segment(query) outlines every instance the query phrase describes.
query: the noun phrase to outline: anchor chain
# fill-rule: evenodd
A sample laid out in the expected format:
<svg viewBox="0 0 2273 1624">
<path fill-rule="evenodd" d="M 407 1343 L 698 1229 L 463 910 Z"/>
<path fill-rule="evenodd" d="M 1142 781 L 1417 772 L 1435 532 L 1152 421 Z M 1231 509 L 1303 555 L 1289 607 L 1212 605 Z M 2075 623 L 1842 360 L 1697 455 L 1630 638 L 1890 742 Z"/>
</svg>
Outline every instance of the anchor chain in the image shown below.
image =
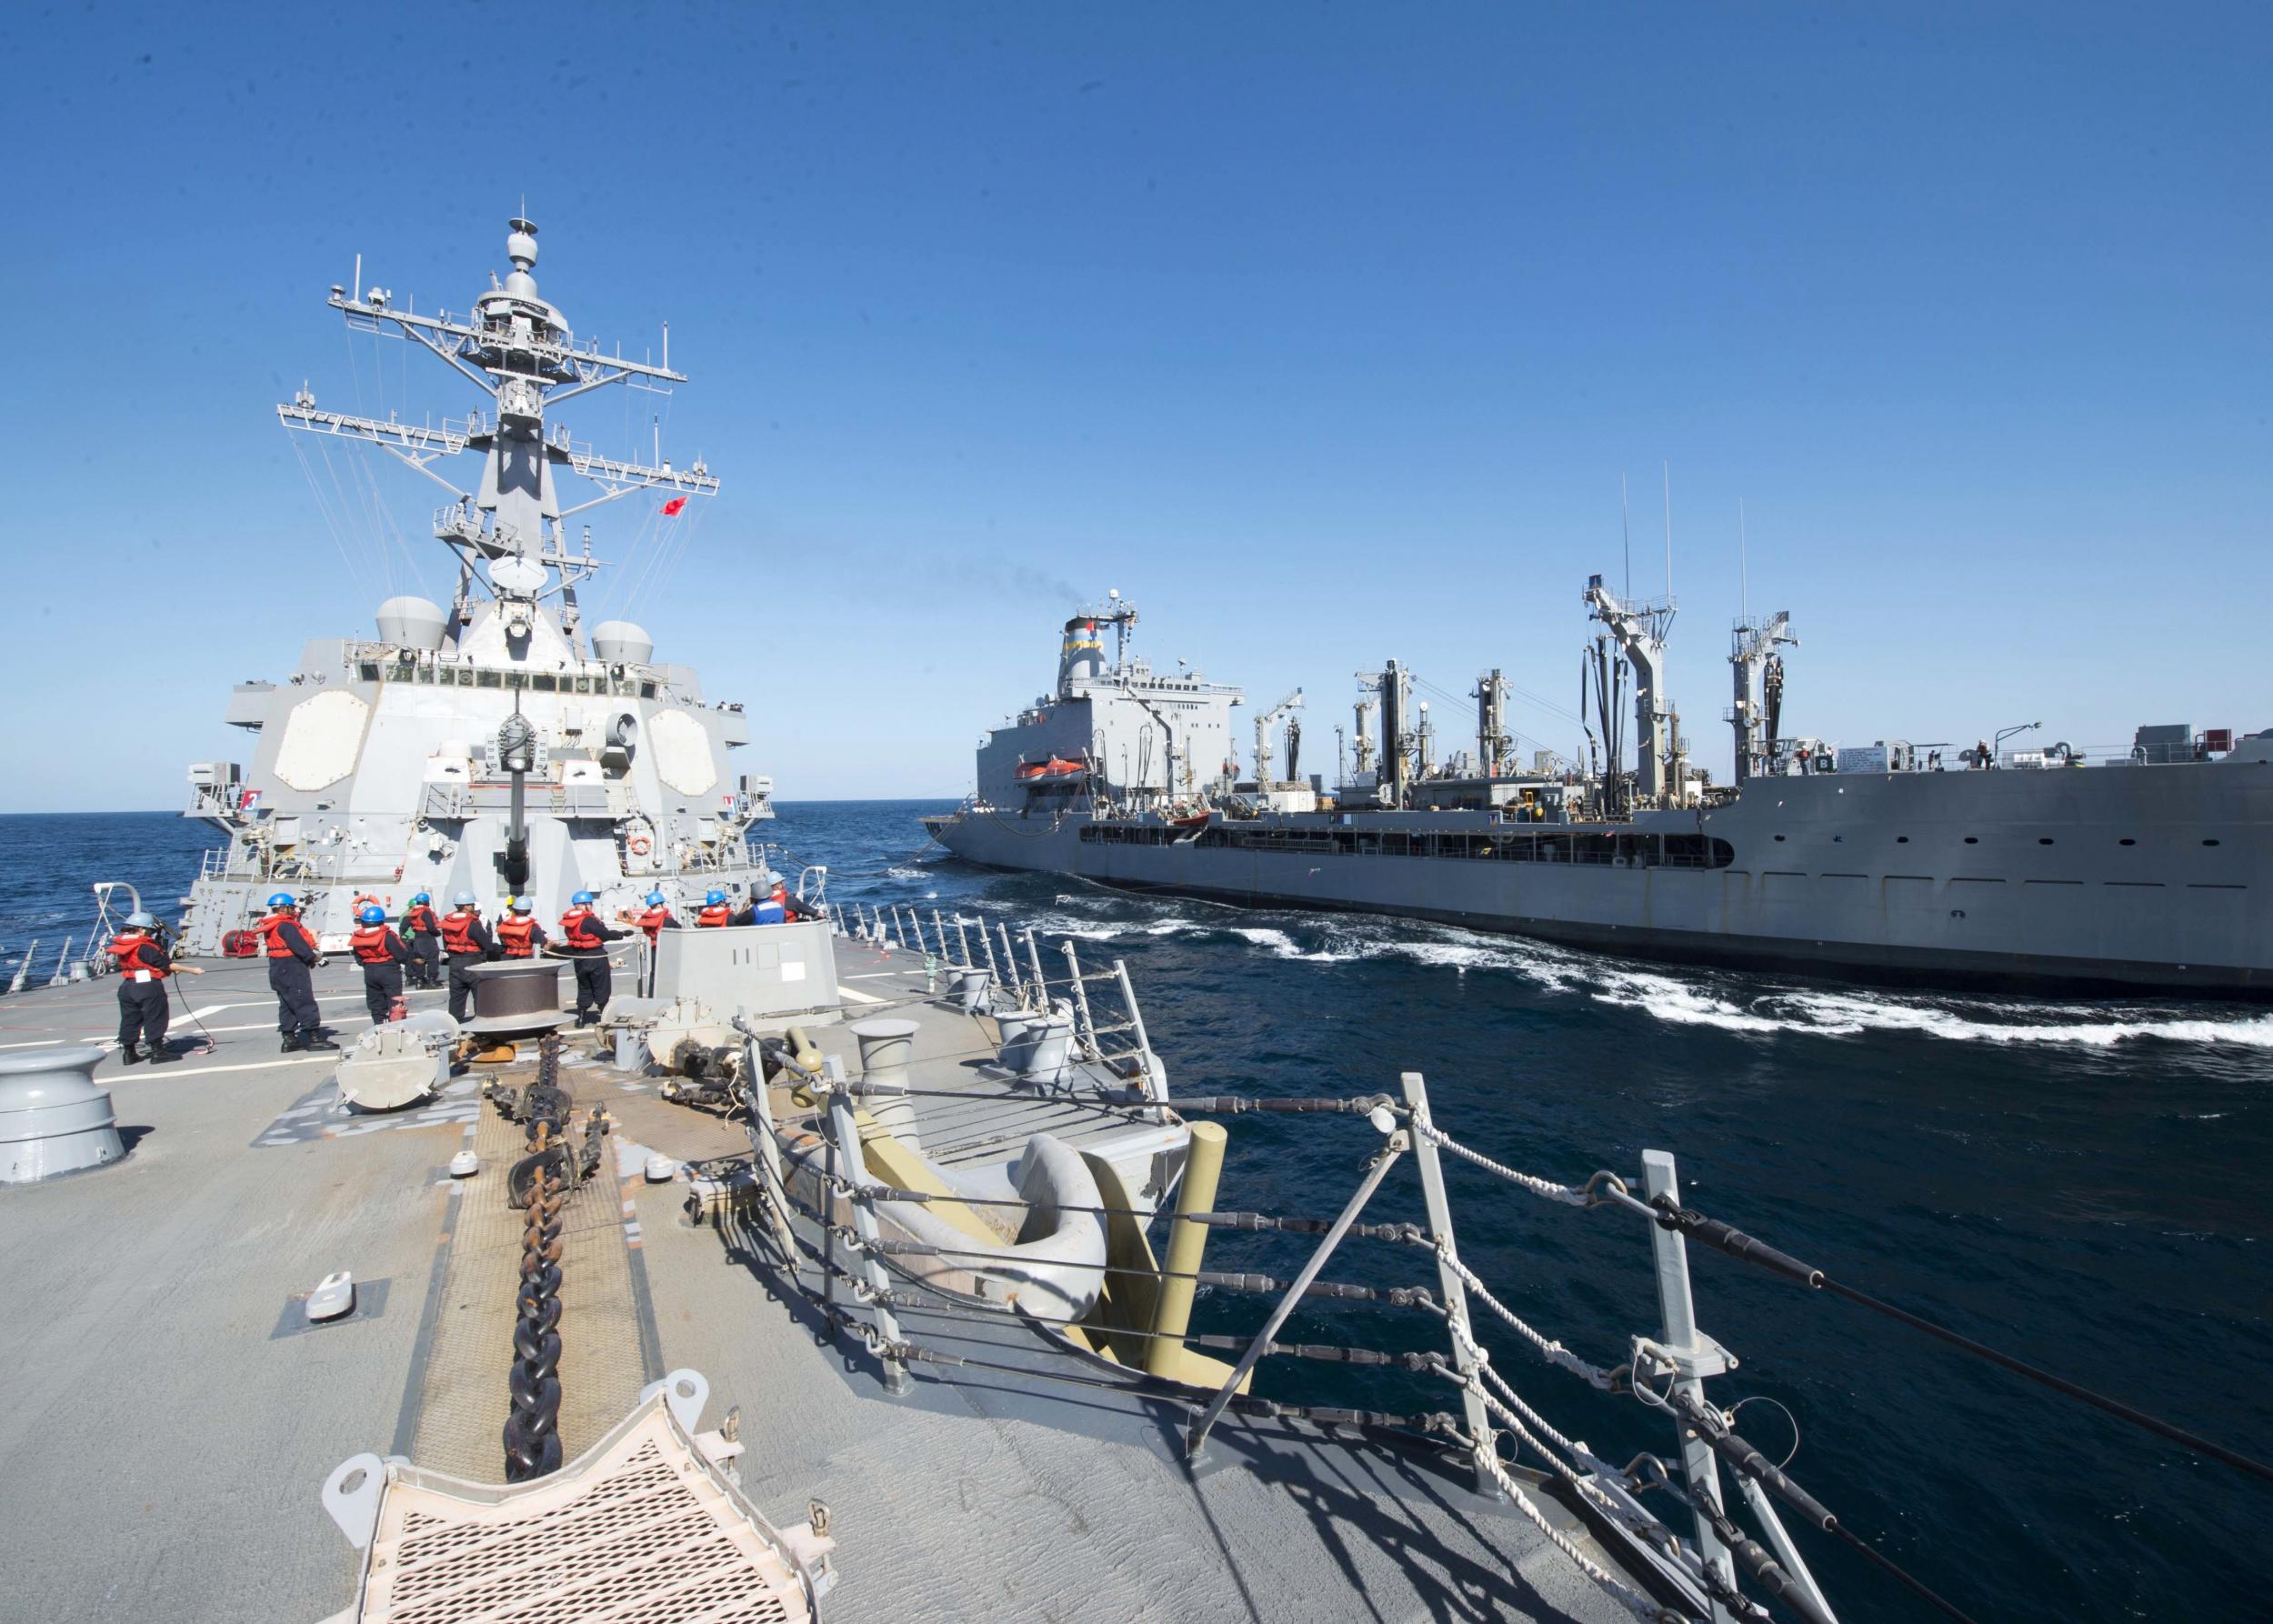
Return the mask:
<svg viewBox="0 0 2273 1624">
<path fill-rule="evenodd" d="M 562 1341 L 559 1330 L 563 1212 L 569 1189 L 585 1166 L 566 1128 L 570 1098 L 557 1084 L 560 1046 L 557 1035 L 548 1035 L 540 1042 L 536 1079 L 515 1097 L 517 1112 L 504 1102 L 512 1090 L 496 1089 L 489 1096 L 509 1119 L 524 1122 L 531 1151 L 511 1171 L 509 1186 L 527 1214 L 518 1279 L 513 1358 L 509 1376 L 511 1411 L 503 1433 L 507 1482 L 527 1481 L 559 1469 L 564 1455 L 558 1429 Z M 599 1137 L 606 1132 L 606 1118 L 596 1110 L 586 1130 L 586 1148 L 596 1161 Z"/>
</svg>

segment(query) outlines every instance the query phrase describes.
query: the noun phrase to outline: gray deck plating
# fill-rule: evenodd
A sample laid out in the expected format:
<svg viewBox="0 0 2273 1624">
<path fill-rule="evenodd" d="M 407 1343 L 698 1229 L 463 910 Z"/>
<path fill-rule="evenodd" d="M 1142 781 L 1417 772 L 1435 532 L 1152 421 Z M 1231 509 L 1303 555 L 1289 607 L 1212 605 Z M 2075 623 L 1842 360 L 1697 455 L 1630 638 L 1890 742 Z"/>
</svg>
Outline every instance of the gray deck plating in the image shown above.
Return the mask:
<svg viewBox="0 0 2273 1624">
<path fill-rule="evenodd" d="M 322 1476 L 350 1453 L 394 1447 L 406 1406 L 430 1377 L 426 1300 L 454 1213 L 443 1166 L 467 1131 L 456 1108 L 375 1132 L 275 1134 L 275 1124 L 322 1121 L 325 1057 L 277 1056 L 259 964 L 216 964 L 191 995 L 216 1041 L 215 1053 L 160 1070 L 100 1067 L 134 1146 L 125 1164 L 52 1184 L 0 1190 L 0 1300 L 43 1308 L 0 1317 L 0 1363 L 15 1374 L 0 1440 L 15 1487 L 0 1536 L 12 1610 L 39 1619 L 323 1618 L 349 1601 L 354 1562 L 315 1501 Z M 695 1366 L 714 1383 L 710 1421 L 741 1408 L 747 1486 L 766 1509 L 787 1518 L 818 1497 L 836 1510 L 844 1580 L 826 1609 L 836 1618 L 1371 1619 L 1623 1617 L 1507 1509 L 1478 1499 L 1440 1460 L 1368 1441 L 1329 1442 L 1299 1429 L 1225 1426 L 1210 1448 L 1227 1467 L 1193 1479 L 1175 1447 L 1182 1409 L 1129 1392 L 924 1368 L 909 1398 L 882 1397 L 866 1359 L 827 1338 L 750 1233 L 685 1225 L 682 1184 L 622 1186 L 648 1289 L 628 1309 L 666 1367 Z M 0 999 L 0 1044 L 76 1042 L 112 1025 L 112 986 L 101 982 Z M 919 1002 L 896 1007 L 923 1024 L 915 1080 L 927 1087 L 970 1088 L 986 1034 L 954 1012 Z M 272 1338 L 291 1298 L 338 1267 L 390 1286 L 385 1312 Z M 624 1137 L 672 1151 L 674 1132 L 716 1148 L 717 1124 L 599 1076 L 591 1097 L 620 1101 Z M 922 1326 L 925 1340 L 1006 1362 L 1080 1367 L 1010 1328 L 959 1321 Z M 916 960 L 840 943 L 840 974 L 880 1006 L 921 993 Z M 359 1008 L 349 967 L 317 973 L 325 1009 Z M 961 1115 L 985 1138 L 985 1102 L 929 1101 Z M 851 1052 L 849 1033 L 829 1027 L 816 1034 L 830 1052 Z M 1106 1112 L 1074 1137 L 1126 1123 Z"/>
</svg>

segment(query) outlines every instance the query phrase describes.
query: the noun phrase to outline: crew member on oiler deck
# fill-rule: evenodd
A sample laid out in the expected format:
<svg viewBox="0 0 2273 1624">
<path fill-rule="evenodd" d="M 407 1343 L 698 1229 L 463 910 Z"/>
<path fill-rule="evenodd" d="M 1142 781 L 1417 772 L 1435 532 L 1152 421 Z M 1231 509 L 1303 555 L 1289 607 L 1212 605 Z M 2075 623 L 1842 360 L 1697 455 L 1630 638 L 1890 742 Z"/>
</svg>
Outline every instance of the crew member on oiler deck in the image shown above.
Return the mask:
<svg viewBox="0 0 2273 1624">
<path fill-rule="evenodd" d="M 384 910 L 376 905 L 364 907 L 359 916 L 359 928 L 350 936 L 350 947 L 362 968 L 366 1007 L 375 1026 L 386 1023 L 404 987 L 402 966 L 416 962 L 410 949 L 387 924 Z"/>
<path fill-rule="evenodd" d="M 335 1049 L 340 1047 L 322 1028 L 320 1015 L 313 992 L 309 968 L 323 962 L 320 953 L 300 920 L 298 904 L 292 893 L 277 892 L 268 898 L 269 914 L 255 927 L 265 944 L 269 985 L 278 998 L 281 1052 Z"/>
<path fill-rule="evenodd" d="M 202 976 L 203 970 L 191 965 L 175 966 L 157 937 L 155 917 L 139 909 L 127 917 L 125 927 L 114 936 L 105 948 L 115 960 L 120 976 L 118 1000 L 120 1007 L 119 1042 L 122 1064 L 135 1064 L 145 1058 L 138 1045 L 147 1044 L 147 1058 L 154 1064 L 176 1060 L 165 1043 L 170 1013 L 166 980 L 175 971 Z"/>
<path fill-rule="evenodd" d="M 593 910 L 594 895 L 581 889 L 573 895 L 570 907 L 562 917 L 560 950 L 574 959 L 576 987 L 576 1025 L 581 1027 L 598 1022 L 612 994 L 612 974 L 606 944 L 628 935 L 606 926 Z"/>
<path fill-rule="evenodd" d="M 455 894 L 453 911 L 442 917 L 442 941 L 448 958 L 448 1013 L 461 1024 L 469 1018 L 468 1005 L 474 994 L 474 981 L 468 973 L 473 967 L 498 956 L 498 948 L 481 918 L 476 897 L 466 890 Z"/>
</svg>

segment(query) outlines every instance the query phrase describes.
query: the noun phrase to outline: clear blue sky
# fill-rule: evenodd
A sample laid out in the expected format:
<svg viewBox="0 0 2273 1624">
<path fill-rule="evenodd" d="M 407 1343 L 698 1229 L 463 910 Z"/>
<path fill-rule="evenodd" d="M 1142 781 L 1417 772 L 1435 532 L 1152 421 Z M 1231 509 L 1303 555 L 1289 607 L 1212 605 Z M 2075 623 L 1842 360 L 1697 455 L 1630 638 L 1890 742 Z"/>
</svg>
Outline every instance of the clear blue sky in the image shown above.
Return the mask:
<svg viewBox="0 0 2273 1624">
<path fill-rule="evenodd" d="M 1794 611 L 1788 727 L 1838 738 L 1962 739 L 2041 717 L 2049 737 L 2112 745 L 2140 721 L 2273 726 L 2263 627 L 2268 588 L 2273 20 L 2263 6 L 747 6 L 124 7 L 13 7 L 1 25 L 12 486 L 0 531 L 15 611 L 6 809 L 173 807 L 189 759 L 245 754 L 220 717 L 230 681 L 288 671 L 304 637 L 361 633 L 386 577 L 444 593 L 445 555 L 423 536 L 439 491 L 382 462 L 378 488 L 410 551 L 344 562 L 271 406 L 308 378 L 322 405 L 462 413 L 470 395 L 430 359 L 347 339 L 322 297 L 365 255 L 365 282 L 461 310 L 502 261 L 503 223 L 525 196 L 543 232 L 539 282 L 580 330 L 644 346 L 667 317 L 687 385 L 670 404 L 666 451 L 704 455 L 726 481 L 669 581 L 636 607 L 660 647 L 754 715 L 748 761 L 791 797 L 959 794 L 977 733 L 1049 680 L 1056 622 L 1079 596 L 1117 586 L 1142 605 L 1146 646 L 1270 698 L 1304 685 L 1317 765 L 1361 667 L 1395 655 L 1457 693 L 1487 665 L 1568 706 L 1589 570 L 1620 575 L 1619 476 L 1632 476 L 1637 589 L 1662 584 L 1660 465 L 1670 463 L 1679 597 L 1671 687 L 1707 761 L 1722 765 L 1739 498 L 1749 515 L 1751 604 Z M 603 394 L 566 415 L 606 450 L 645 442 L 644 399 Z M 633 503 L 599 513 L 596 549 L 620 556 L 643 522 Z M 1575 727 L 1521 703 L 1516 727 L 1567 747 Z"/>
</svg>

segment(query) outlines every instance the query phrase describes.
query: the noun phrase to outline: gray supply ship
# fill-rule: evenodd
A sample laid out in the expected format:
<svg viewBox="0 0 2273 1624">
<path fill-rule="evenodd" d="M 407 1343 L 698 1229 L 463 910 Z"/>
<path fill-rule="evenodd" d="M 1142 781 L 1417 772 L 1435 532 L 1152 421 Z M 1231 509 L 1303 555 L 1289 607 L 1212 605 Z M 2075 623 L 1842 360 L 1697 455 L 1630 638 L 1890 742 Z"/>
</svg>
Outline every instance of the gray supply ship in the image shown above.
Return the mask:
<svg viewBox="0 0 2273 1624">
<path fill-rule="evenodd" d="M 1692 765 L 1663 677 L 1672 603 L 1626 603 L 1593 576 L 1584 596 L 1599 630 L 1582 652 L 1583 762 L 1537 752 L 1529 772 L 1516 770 L 1505 711 L 1509 685 L 1496 669 L 1477 679 L 1475 747 L 1441 759 L 1427 702 L 1414 704 L 1414 672 L 1394 661 L 1359 677 L 1352 772 L 1298 777 L 1300 689 L 1254 718 L 1253 776 L 1238 774 L 1231 711 L 1245 696 L 1185 670 L 1165 676 L 1127 647 L 1136 611 L 1117 595 L 1065 623 L 1055 688 L 991 733 L 977 753 L 976 790 L 956 813 L 924 820 L 938 842 L 970 862 L 1233 902 L 1375 911 L 1624 953 L 1871 978 L 2261 996 L 2273 988 L 2273 730 L 2237 738 L 2231 730 L 2142 726 L 2128 756 L 2090 765 L 2065 743 L 2033 751 L 1883 741 L 1848 749 L 1782 730 L 1787 614 L 1737 623 L 1731 637 L 1736 784 L 1717 787 Z M 1274 777 L 1274 733 L 1283 720 L 1287 775 Z"/>
</svg>

